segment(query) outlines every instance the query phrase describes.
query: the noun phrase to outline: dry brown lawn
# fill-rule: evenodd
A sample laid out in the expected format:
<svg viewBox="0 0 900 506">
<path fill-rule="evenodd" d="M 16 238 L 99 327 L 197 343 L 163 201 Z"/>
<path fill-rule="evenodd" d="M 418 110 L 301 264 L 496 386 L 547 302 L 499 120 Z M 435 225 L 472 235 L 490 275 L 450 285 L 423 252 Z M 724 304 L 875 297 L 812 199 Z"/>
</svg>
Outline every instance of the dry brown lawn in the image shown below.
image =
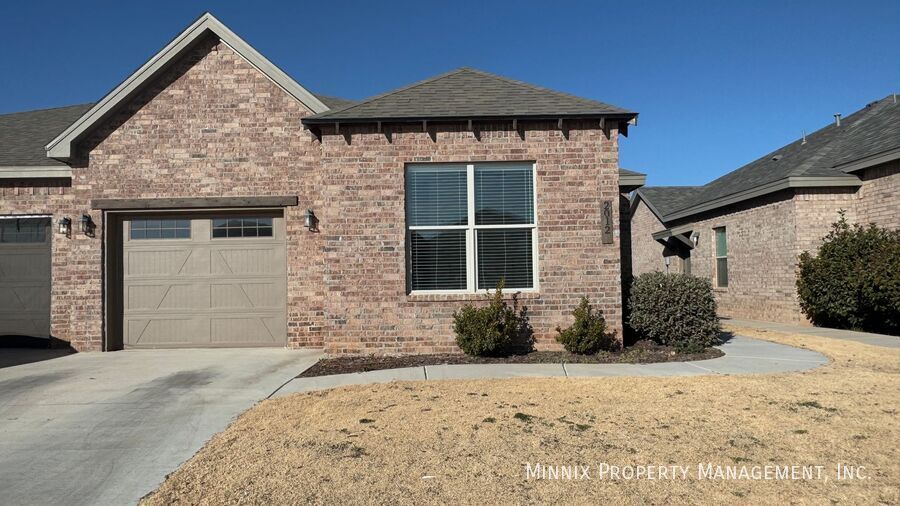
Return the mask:
<svg viewBox="0 0 900 506">
<path fill-rule="evenodd" d="M 738 333 L 817 350 L 830 356 L 833 363 L 804 373 L 757 376 L 714 376 L 671 378 L 566 378 L 396 383 L 374 386 L 348 387 L 266 401 L 245 413 L 173 474 L 146 501 L 152 504 L 452 503 L 557 503 L 582 504 L 612 501 L 634 504 L 706 503 L 834 503 L 897 504 L 900 499 L 900 405 L 900 350 L 814 337 L 742 330 Z M 725 466 L 824 465 L 826 480 L 717 480 L 697 478 L 699 462 Z M 683 465 L 689 468 L 688 480 L 600 480 L 598 474 L 600 465 Z M 525 464 L 589 465 L 590 480 L 538 480 L 526 478 Z M 839 463 L 865 466 L 865 479 L 837 480 L 834 468 Z"/>
</svg>

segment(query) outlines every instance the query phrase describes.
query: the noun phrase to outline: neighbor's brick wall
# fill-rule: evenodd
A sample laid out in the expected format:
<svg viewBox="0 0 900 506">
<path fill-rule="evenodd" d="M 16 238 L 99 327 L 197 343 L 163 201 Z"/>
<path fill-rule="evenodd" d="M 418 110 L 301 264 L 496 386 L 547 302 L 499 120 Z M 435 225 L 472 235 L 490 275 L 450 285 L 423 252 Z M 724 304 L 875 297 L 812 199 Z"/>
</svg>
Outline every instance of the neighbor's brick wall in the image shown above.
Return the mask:
<svg viewBox="0 0 900 506">
<path fill-rule="evenodd" d="M 858 221 L 862 224 L 874 223 L 879 226 L 894 229 L 900 229 L 900 159 L 864 170 L 860 175 L 864 185 L 858 190 L 857 213 Z"/>
<path fill-rule="evenodd" d="M 3 214 L 50 213 L 56 219 L 90 213 L 98 225 L 96 238 L 88 238 L 76 231 L 71 239 L 53 235 L 52 333 L 82 351 L 102 348 L 102 212 L 90 208 L 91 199 L 220 196 L 299 195 L 300 206 L 286 209 L 288 268 L 288 333 L 290 346 L 325 346 L 329 353 L 390 353 L 454 351 L 450 314 L 472 297 L 415 297 L 407 295 L 405 273 L 404 164 L 408 162 L 537 160 L 540 269 L 540 293 L 525 297 L 541 347 L 555 346 L 552 328 L 567 323 L 580 295 L 590 295 L 621 337 L 621 313 L 618 229 L 614 245 L 600 245 L 600 204 L 611 199 L 618 214 L 617 131 L 608 140 L 601 131 L 572 125 L 568 140 L 552 124 L 528 125 L 526 140 L 507 130 L 483 131 L 481 141 L 461 129 L 442 129 L 434 142 L 416 125 L 394 133 L 393 143 L 373 131 L 359 132 L 351 136 L 325 135 L 322 144 L 300 126 L 308 111 L 223 44 L 211 38 L 202 43 L 149 88 L 79 145 L 79 158 L 74 160 L 71 187 L 31 182 L 27 185 L 5 182 L 0 188 Z M 319 234 L 303 229 L 302 212 L 309 206 L 321 218 Z"/>
<path fill-rule="evenodd" d="M 540 293 L 523 296 L 540 348 L 556 347 L 554 326 L 567 324 L 580 297 L 587 294 L 604 313 L 612 328 L 621 336 L 621 306 L 618 232 L 614 244 L 601 245 L 601 201 L 612 200 L 615 212 L 614 223 L 618 223 L 618 159 L 617 134 L 614 130 L 609 141 L 599 129 L 571 125 L 568 139 L 550 123 L 527 125 L 525 141 L 507 125 L 481 126 L 480 140 L 463 126 L 437 127 L 435 141 L 417 125 L 391 128 L 390 139 L 370 129 L 344 127 L 346 136 L 326 134 L 323 139 L 323 196 L 329 204 L 323 208 L 321 219 L 325 265 L 326 352 L 333 353 L 378 353 L 455 352 L 451 313 L 469 300 L 484 300 L 483 296 L 427 296 L 407 294 L 405 258 L 404 173 L 405 163 L 520 161 L 536 161 Z"/>
<path fill-rule="evenodd" d="M 99 303 L 101 296 L 99 283 L 94 283 L 99 277 L 94 260 L 98 241 L 77 233 L 67 238 L 56 233 L 56 220 L 63 216 L 71 217 L 76 228 L 82 213 L 88 212 L 84 199 L 75 192 L 67 179 L 50 179 L 39 181 L 0 181 L 0 214 L 52 214 L 51 263 L 52 276 L 51 291 L 51 331 L 54 336 L 65 341 L 71 341 L 76 348 L 84 350 L 100 349 L 100 330 L 98 325 L 102 315 Z"/>
<path fill-rule="evenodd" d="M 643 201 L 639 199 L 632 213 L 631 226 L 632 272 L 635 277 L 647 272 L 660 271 L 665 272 L 664 253 L 664 246 L 652 238 L 652 234 L 661 231 L 666 228 Z M 670 269 L 676 266 L 677 262 L 673 260 L 670 265 Z"/>
<path fill-rule="evenodd" d="M 781 192 L 754 201 L 754 205 L 732 206 L 717 213 L 703 216 L 694 225 L 693 230 L 699 234 L 697 247 L 692 250 L 691 261 L 693 275 L 709 279 L 713 284 L 720 315 L 731 317 L 786 322 L 800 321 L 794 286 L 797 253 L 795 246 L 795 210 L 791 192 Z M 715 288 L 715 241 L 713 228 L 726 226 L 728 249 L 728 265 L 729 287 Z"/>
</svg>

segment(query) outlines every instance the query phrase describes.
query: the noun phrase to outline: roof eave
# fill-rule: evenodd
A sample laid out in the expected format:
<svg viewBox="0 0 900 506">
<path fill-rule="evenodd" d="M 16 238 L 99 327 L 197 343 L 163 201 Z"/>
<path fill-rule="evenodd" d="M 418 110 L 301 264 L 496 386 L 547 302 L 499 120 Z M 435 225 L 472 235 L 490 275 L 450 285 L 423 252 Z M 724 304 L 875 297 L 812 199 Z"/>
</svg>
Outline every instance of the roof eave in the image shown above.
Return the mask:
<svg viewBox="0 0 900 506">
<path fill-rule="evenodd" d="M 616 119 L 624 121 L 629 121 L 637 118 L 638 113 L 628 112 L 612 112 L 610 113 L 553 114 L 480 115 L 436 116 L 427 116 L 379 117 L 351 118 L 318 117 L 312 116 L 304 118 L 300 121 L 306 125 L 332 125 L 336 123 L 345 124 L 403 123 L 419 123 L 423 121 L 436 122 L 442 122 L 487 121 L 509 121 L 516 120 L 531 121 L 569 119 L 587 120 L 592 119 Z"/>
<path fill-rule="evenodd" d="M 71 157 L 72 145 L 91 128 L 114 112 L 120 104 L 130 98 L 142 88 L 144 84 L 153 79 L 166 69 L 170 63 L 192 47 L 193 43 L 209 31 L 214 34 L 252 65 L 262 72 L 277 85 L 316 114 L 330 110 L 321 101 L 291 78 L 223 24 L 210 13 L 205 13 L 138 69 L 105 96 L 83 115 L 45 146 L 48 157 L 65 161 Z"/>
<path fill-rule="evenodd" d="M 39 179 L 68 178 L 72 177 L 72 168 L 68 166 L 51 165 L 53 166 L 0 166 L 0 180 L 19 179 Z"/>
<path fill-rule="evenodd" d="M 845 175 L 825 176 L 792 176 L 784 178 L 747 190 L 709 201 L 665 215 L 663 222 L 669 222 L 735 204 L 790 188 L 813 187 L 858 187 L 863 184 L 859 178 L 850 174 Z"/>
</svg>

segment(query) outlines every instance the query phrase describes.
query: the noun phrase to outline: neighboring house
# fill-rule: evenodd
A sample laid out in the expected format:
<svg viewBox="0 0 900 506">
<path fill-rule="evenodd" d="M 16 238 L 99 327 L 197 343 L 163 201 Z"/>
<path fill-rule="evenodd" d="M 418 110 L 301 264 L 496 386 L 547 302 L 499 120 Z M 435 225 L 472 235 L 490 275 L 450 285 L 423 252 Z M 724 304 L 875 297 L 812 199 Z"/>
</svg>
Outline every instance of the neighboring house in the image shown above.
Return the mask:
<svg viewBox="0 0 900 506">
<path fill-rule="evenodd" d="M 691 273 L 712 280 L 721 314 L 734 317 L 787 322 L 807 322 L 798 305 L 795 282 L 799 254 L 804 251 L 815 251 L 843 209 L 849 221 L 900 229 L 900 106 L 897 95 L 890 95 L 841 120 L 838 114 L 834 123 L 705 185 L 692 187 L 643 187 L 634 193 L 631 205 L 632 265 L 634 275 L 654 270 Z"/>
<path fill-rule="evenodd" d="M 452 313 L 505 278 L 508 292 L 521 291 L 540 347 L 554 346 L 555 326 L 568 323 L 581 295 L 590 296 L 622 336 L 619 200 L 643 183 L 640 174 L 618 171 L 618 140 L 638 114 L 618 107 L 463 68 L 368 100 L 353 102 L 310 93 L 210 15 L 206 13 L 96 104 L 3 115 L 0 121 L 0 334 L 54 336 L 81 350 L 111 350 L 132 347 L 265 346 L 322 347 L 332 354 L 454 352 Z"/>
</svg>

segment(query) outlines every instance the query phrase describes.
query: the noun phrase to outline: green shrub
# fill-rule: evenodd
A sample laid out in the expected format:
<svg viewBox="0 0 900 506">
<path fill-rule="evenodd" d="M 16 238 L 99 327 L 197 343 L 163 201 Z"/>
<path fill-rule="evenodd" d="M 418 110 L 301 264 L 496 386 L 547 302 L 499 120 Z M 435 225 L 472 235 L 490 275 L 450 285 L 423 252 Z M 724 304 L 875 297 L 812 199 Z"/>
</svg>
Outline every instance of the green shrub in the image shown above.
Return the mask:
<svg viewBox="0 0 900 506">
<path fill-rule="evenodd" d="M 848 329 L 855 329 L 900 335 L 900 231 L 891 231 L 871 225 L 865 228 L 857 224 L 849 225 L 842 210 L 838 220 L 827 234 L 815 257 L 806 251 L 800 255 L 797 289 L 801 309 L 814 325 Z"/>
<path fill-rule="evenodd" d="M 595 311 L 587 297 L 582 297 L 579 306 L 573 311 L 574 323 L 565 329 L 557 328 L 558 335 L 555 339 L 562 344 L 567 351 L 578 354 L 594 354 L 600 351 L 613 351 L 619 348 L 619 341 L 615 339 L 614 334 L 608 334 L 605 320 L 601 311 Z"/>
<path fill-rule="evenodd" d="M 476 307 L 471 304 L 467 304 L 453 314 L 457 345 L 467 354 L 479 356 L 497 356 L 519 351 L 530 351 L 531 347 L 532 330 L 528 322 L 526 308 L 519 309 L 517 296 L 513 294 L 511 306 L 504 299 L 502 290 L 506 281 L 501 279 L 493 294 L 488 293 L 489 301 L 488 306 Z"/>
<path fill-rule="evenodd" d="M 720 324 L 716 312 L 717 307 L 709 280 L 685 274 L 667 274 L 659 272 L 641 274 L 635 280 L 630 290 L 628 323 L 639 336 L 653 340 L 661 344 L 673 346 L 680 351 L 695 352 L 719 343 Z"/>
</svg>

